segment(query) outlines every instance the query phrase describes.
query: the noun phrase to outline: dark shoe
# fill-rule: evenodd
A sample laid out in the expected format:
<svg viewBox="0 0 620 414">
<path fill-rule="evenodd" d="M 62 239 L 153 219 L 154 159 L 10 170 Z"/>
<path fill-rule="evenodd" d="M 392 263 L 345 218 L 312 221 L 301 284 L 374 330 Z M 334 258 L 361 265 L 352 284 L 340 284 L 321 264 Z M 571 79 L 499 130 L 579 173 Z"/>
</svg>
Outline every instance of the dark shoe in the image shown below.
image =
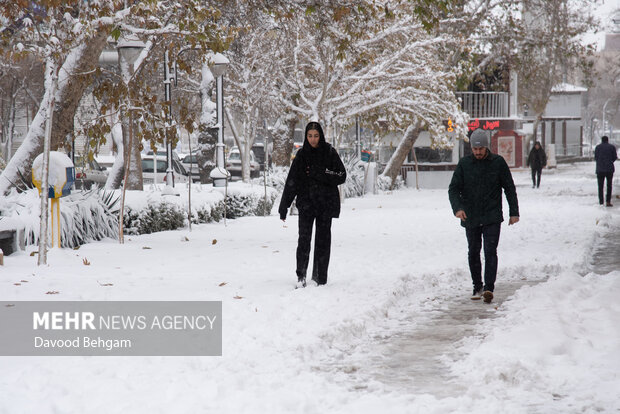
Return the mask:
<svg viewBox="0 0 620 414">
<path fill-rule="evenodd" d="M 607 202 L 606 205 L 608 207 L 613 207 L 613 204 L 611 202 Z"/>
<path fill-rule="evenodd" d="M 305 288 L 306 286 L 306 278 L 304 277 L 298 277 L 298 281 L 296 285 L 296 289 L 299 288 Z"/>
<path fill-rule="evenodd" d="M 482 298 L 483 290 L 482 288 L 476 289 L 475 287 L 473 290 L 473 293 L 471 297 L 471 300 L 479 300 Z"/>
<path fill-rule="evenodd" d="M 485 303 L 491 303 L 491 302 L 493 299 L 493 292 L 489 291 L 484 291 L 482 295 Z"/>
</svg>

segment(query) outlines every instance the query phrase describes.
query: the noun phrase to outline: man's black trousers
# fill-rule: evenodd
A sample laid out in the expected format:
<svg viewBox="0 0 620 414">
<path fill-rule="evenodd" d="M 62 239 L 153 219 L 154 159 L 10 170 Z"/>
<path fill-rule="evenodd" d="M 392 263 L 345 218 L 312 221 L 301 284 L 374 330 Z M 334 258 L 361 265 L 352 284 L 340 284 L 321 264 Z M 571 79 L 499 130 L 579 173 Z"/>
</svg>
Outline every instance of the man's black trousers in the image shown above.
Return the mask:
<svg viewBox="0 0 620 414">
<path fill-rule="evenodd" d="M 319 285 L 327 284 L 328 269 L 330 256 L 331 240 L 331 228 L 332 218 L 327 216 L 316 216 L 305 214 L 299 214 L 299 235 L 296 255 L 297 261 L 297 268 L 296 272 L 298 277 L 306 277 L 306 274 L 309 261 L 310 246 L 313 224 L 316 220 L 316 228 L 312 277 Z"/>
<path fill-rule="evenodd" d="M 538 187 L 540 186 L 540 182 L 542 170 L 542 168 L 532 168 L 531 171 L 532 178 L 533 184 L 534 187 Z"/>
<path fill-rule="evenodd" d="M 598 187 L 599 204 L 603 204 L 603 190 L 605 178 L 607 180 L 606 193 L 606 202 L 611 204 L 612 192 L 613 172 L 608 172 L 604 173 L 597 173 Z"/>
<path fill-rule="evenodd" d="M 468 256 L 470 271 L 474 289 L 478 290 L 481 288 L 493 292 L 496 278 L 498 264 L 497 249 L 500 234 L 501 222 L 495 224 L 483 225 L 472 228 L 466 228 L 466 234 L 468 242 Z M 482 268 L 481 264 L 480 253 L 482 245 L 482 239 L 484 239 L 485 271 L 484 274 L 484 287 L 481 272 Z"/>
</svg>

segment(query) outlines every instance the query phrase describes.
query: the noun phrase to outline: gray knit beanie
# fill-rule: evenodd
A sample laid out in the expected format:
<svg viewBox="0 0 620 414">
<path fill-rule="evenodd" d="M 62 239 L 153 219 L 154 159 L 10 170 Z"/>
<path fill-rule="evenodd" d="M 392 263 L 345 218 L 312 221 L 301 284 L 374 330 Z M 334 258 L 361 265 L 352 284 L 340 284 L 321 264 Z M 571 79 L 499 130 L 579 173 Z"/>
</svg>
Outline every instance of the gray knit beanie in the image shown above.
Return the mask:
<svg viewBox="0 0 620 414">
<path fill-rule="evenodd" d="M 471 147 L 489 147 L 489 140 L 488 133 L 485 131 L 481 129 L 476 129 L 471 135 L 469 139 Z"/>
</svg>

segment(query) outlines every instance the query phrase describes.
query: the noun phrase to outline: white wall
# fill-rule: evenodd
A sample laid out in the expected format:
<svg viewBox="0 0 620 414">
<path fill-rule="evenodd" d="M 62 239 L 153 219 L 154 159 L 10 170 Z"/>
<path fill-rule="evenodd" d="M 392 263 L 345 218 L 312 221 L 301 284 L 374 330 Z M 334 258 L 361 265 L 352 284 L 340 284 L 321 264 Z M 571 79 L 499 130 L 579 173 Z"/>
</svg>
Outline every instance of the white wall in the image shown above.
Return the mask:
<svg viewBox="0 0 620 414">
<path fill-rule="evenodd" d="M 582 100 L 581 93 L 572 93 L 570 94 L 552 94 L 546 107 L 544 115 L 549 117 L 558 116 L 570 117 L 571 116 L 581 116 Z"/>
<path fill-rule="evenodd" d="M 418 180 L 419 188 L 424 189 L 443 189 L 447 190 L 453 174 L 453 171 L 419 171 L 418 176 Z M 416 187 L 416 175 L 415 171 L 409 171 L 405 181 L 407 187 Z"/>
</svg>

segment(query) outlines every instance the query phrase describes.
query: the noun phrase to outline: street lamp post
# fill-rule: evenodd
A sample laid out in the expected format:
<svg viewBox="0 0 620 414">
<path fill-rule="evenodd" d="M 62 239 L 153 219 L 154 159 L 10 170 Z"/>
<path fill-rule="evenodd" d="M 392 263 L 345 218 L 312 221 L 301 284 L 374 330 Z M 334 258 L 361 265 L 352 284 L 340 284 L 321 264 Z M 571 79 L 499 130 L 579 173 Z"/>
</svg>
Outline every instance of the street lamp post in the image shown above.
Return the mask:
<svg viewBox="0 0 620 414">
<path fill-rule="evenodd" d="M 134 159 L 139 161 L 140 158 L 139 145 L 134 145 L 133 140 L 133 114 L 131 109 L 127 109 L 129 117 L 128 122 L 128 140 L 123 139 L 123 153 L 124 167 L 123 182 L 119 215 L 119 242 L 124 244 L 124 235 L 123 224 L 125 197 L 125 192 L 127 188 L 129 179 L 130 164 L 132 160 L 132 152 L 136 153 Z M 134 66 L 140 54 L 145 47 L 145 44 L 140 39 L 135 36 L 130 36 L 119 41 L 117 45 L 117 49 L 123 82 L 128 86 L 135 71 Z M 142 186 L 141 176 L 140 174 L 139 190 Z"/>
<path fill-rule="evenodd" d="M 217 118 L 218 138 L 216 148 L 216 167 L 211 171 L 210 176 L 212 178 L 214 187 L 225 187 L 227 179 L 229 175 L 225 168 L 224 153 L 224 110 L 223 87 L 223 76 L 226 72 L 229 61 L 226 57 L 219 53 L 216 53 L 213 58 L 213 64 L 210 69 L 216 80 L 217 102 Z"/>
<path fill-rule="evenodd" d="M 603 118 L 602 123 L 603 135 L 605 134 L 606 122 L 606 110 L 607 104 L 614 98 L 608 98 L 603 107 Z M 611 131 L 611 126 L 610 129 Z M 610 135 L 611 137 L 611 134 Z"/>
<path fill-rule="evenodd" d="M 162 195 L 179 195 L 179 190 L 174 188 L 174 183 L 172 161 L 172 141 L 169 136 L 169 129 L 171 122 L 171 113 L 172 109 L 171 96 L 171 83 L 174 77 L 171 73 L 170 68 L 169 53 L 166 49 L 164 56 L 164 74 L 165 96 L 165 100 L 167 103 L 168 109 L 166 112 L 165 125 L 165 133 L 166 155 L 167 164 L 166 175 L 166 184 L 164 190 L 162 191 Z M 155 153 L 154 158 L 154 163 L 157 164 L 157 156 Z"/>
</svg>

